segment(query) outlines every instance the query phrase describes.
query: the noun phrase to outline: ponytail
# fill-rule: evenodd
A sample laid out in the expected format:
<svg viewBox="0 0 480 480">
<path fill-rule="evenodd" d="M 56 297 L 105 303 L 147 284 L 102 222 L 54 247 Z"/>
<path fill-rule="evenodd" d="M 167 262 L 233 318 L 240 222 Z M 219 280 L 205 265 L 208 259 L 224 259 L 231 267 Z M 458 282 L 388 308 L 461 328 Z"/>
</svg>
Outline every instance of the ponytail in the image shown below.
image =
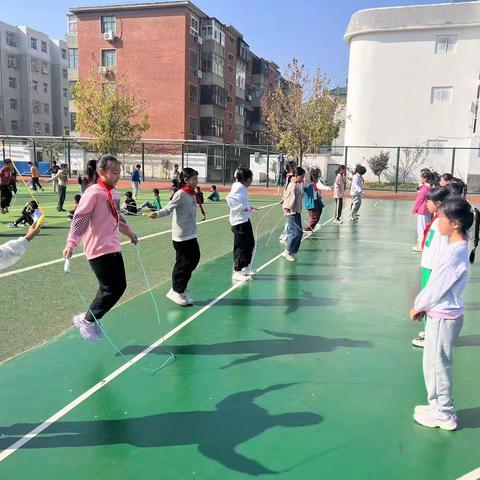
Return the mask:
<svg viewBox="0 0 480 480">
<path fill-rule="evenodd" d="M 480 232 L 480 213 L 478 209 L 474 207 L 472 207 L 472 211 L 474 216 L 474 247 L 471 252 L 469 260 L 473 265 L 475 258 L 476 250 L 478 246 L 479 242 Z"/>
</svg>

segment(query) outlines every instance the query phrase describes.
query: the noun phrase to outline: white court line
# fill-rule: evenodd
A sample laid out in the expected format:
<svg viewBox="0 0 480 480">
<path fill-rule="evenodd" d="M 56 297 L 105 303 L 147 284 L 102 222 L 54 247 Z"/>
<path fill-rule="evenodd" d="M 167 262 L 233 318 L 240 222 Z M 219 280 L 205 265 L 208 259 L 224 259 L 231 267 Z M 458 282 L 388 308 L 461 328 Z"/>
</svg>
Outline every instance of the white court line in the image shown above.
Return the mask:
<svg viewBox="0 0 480 480">
<path fill-rule="evenodd" d="M 176 327 L 160 338 L 144 350 L 106 377 L 64 407 L 10 446 L 0 453 L 0 463 L 7 458 L 27 443 L 56 422 L 91 396 L 116 378 L 122 373 L 145 357 L 149 353 L 180 331 L 221 300 L 244 284 L 246 282 L 240 282 L 235 284 Z M 278 259 L 284 255 L 281 253 L 269 260 L 255 271 L 260 272 Z M 333 217 L 320 226 L 325 226 L 333 220 Z M 302 241 L 312 234 L 311 233 L 304 236 Z"/>
<path fill-rule="evenodd" d="M 470 472 L 463 476 L 458 478 L 457 480 L 479 480 L 480 478 L 480 467 L 474 470 L 475 471 Z"/>
<path fill-rule="evenodd" d="M 410 246 L 413 244 L 409 243 L 394 242 L 380 241 L 360 240 L 354 240 L 354 242 L 363 243 L 377 244 L 388 245 L 395 245 L 406 246 Z"/>
<path fill-rule="evenodd" d="M 57 259 L 34 265 L 15 270 L 10 271 L 0 274 L 0 278 L 3 278 L 33 270 L 64 262 L 63 258 Z M 151 234 L 145 236 L 139 237 L 139 241 L 144 240 L 171 233 L 171 229 Z M 215 221 L 229 217 L 229 214 L 202 221 L 197 222 L 197 225 L 200 225 Z M 279 202 L 275 202 L 258 208 L 259 210 L 270 207 L 277 204 Z M 72 254 L 72 258 L 84 257 L 84 253 Z M 131 244 L 130 239 L 121 243 L 120 245 Z"/>
</svg>

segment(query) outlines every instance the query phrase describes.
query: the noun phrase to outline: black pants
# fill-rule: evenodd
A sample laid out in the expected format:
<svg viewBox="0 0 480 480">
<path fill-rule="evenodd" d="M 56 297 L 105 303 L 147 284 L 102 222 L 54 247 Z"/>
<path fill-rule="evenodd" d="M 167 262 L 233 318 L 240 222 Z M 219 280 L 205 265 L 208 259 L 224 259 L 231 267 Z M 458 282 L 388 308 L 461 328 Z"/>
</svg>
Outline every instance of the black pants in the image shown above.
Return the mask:
<svg viewBox="0 0 480 480">
<path fill-rule="evenodd" d="M 0 198 L 1 196 L 0 204 L 1 208 L 8 208 L 10 205 L 12 197 L 12 192 L 10 186 L 11 185 L 1 185 L 0 188 Z"/>
<path fill-rule="evenodd" d="M 57 209 L 63 209 L 63 206 L 65 201 L 67 189 L 67 187 L 65 186 L 58 185 L 58 195 L 59 197 L 58 202 Z"/>
<path fill-rule="evenodd" d="M 343 206 L 343 198 L 337 198 L 336 201 L 336 205 L 335 218 L 336 220 L 340 220 L 341 218 Z"/>
<path fill-rule="evenodd" d="M 29 225 L 31 225 L 35 222 L 33 222 L 33 218 L 29 210 L 28 211 L 26 206 L 22 211 L 21 215 L 13 222 L 16 226 L 20 223 L 24 222 Z"/>
<path fill-rule="evenodd" d="M 99 282 L 99 289 L 86 314 L 86 319 L 92 323 L 95 319 L 99 320 L 116 304 L 123 294 L 126 288 L 126 278 L 123 258 L 121 252 L 107 254 L 88 261 Z"/>
<path fill-rule="evenodd" d="M 181 242 L 172 241 L 176 252 L 176 262 L 173 269 L 172 276 L 172 287 L 175 292 L 180 293 L 184 293 L 187 288 L 188 283 L 191 277 L 192 273 L 196 268 L 200 259 L 200 251 L 197 238 Z"/>
<path fill-rule="evenodd" d="M 249 219 L 247 222 L 230 227 L 234 235 L 234 247 L 233 251 L 234 261 L 234 270 L 239 271 L 251 264 L 252 256 L 255 245 L 255 241 L 252 226 Z"/>
<path fill-rule="evenodd" d="M 17 186 L 16 182 L 13 182 L 10 184 L 11 192 L 16 195 L 17 193 Z"/>
<path fill-rule="evenodd" d="M 37 189 L 37 187 L 42 190 L 44 189 L 40 183 L 39 178 L 32 178 L 32 187 L 35 192 Z"/>
</svg>

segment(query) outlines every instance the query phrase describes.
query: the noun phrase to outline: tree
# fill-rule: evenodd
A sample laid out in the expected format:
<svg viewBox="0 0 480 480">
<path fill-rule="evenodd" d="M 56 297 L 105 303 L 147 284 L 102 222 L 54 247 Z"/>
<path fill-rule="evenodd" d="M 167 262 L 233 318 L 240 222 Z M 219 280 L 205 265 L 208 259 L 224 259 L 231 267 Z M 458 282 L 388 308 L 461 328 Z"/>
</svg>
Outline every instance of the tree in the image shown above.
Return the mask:
<svg viewBox="0 0 480 480">
<path fill-rule="evenodd" d="M 126 81 L 124 77 L 117 77 L 116 82 L 102 83 L 99 75 L 93 74 L 75 83 L 72 94 L 78 109 L 76 120 L 77 129 L 83 136 L 94 137 L 90 142 L 90 146 L 99 152 L 115 154 L 123 153 L 132 148 L 146 130 L 150 127 L 147 114 L 143 113 L 147 105 L 146 101 L 137 98 L 132 88 Z"/>
<path fill-rule="evenodd" d="M 277 144 L 278 149 L 297 158 L 299 164 L 301 164 L 304 154 L 310 152 L 315 152 L 320 145 L 330 145 L 338 135 L 342 121 L 337 118 L 339 112 L 343 107 L 343 102 L 328 90 L 329 80 L 318 70 L 312 79 L 304 66 L 297 59 L 293 59 L 292 63 L 288 65 L 282 85 L 262 99 L 262 114 L 267 127 L 268 137 Z"/>
<path fill-rule="evenodd" d="M 422 165 L 425 161 L 424 154 L 425 149 L 421 146 L 417 147 L 410 147 L 402 148 L 403 155 L 400 161 L 400 167 L 402 178 L 402 183 L 405 184 L 408 177 L 414 170 Z"/>
<path fill-rule="evenodd" d="M 378 155 L 375 155 L 369 158 L 367 162 L 374 174 L 378 177 L 378 181 L 381 182 L 381 174 L 388 168 L 390 153 L 381 151 Z"/>
</svg>

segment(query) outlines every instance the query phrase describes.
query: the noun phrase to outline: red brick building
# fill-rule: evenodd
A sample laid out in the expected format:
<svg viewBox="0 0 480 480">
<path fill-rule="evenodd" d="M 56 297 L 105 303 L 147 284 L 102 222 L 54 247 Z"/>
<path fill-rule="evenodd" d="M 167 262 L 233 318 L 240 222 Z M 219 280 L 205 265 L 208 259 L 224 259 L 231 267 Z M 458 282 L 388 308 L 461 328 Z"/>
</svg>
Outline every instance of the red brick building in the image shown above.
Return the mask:
<svg viewBox="0 0 480 480">
<path fill-rule="evenodd" d="M 253 55 L 243 37 L 234 27 L 223 25 L 218 19 L 208 16 L 189 1 L 176 1 L 135 4 L 72 8 L 69 14 L 69 30 L 68 40 L 70 64 L 69 79 L 72 86 L 75 81 L 92 73 L 103 76 L 105 83 L 114 82 L 118 75 L 123 75 L 134 88 L 137 95 L 148 102 L 147 110 L 151 126 L 143 138 L 168 139 L 199 139 L 227 143 L 260 143 L 262 126 L 260 109 L 260 97 L 279 85 L 280 77 L 277 66 Z M 255 74 L 255 65 L 261 62 L 265 67 L 263 74 Z M 75 130 L 75 113 L 72 117 L 72 131 Z M 71 104 L 71 111 L 75 112 L 75 106 Z M 251 115 L 255 111 L 255 122 Z"/>
</svg>

